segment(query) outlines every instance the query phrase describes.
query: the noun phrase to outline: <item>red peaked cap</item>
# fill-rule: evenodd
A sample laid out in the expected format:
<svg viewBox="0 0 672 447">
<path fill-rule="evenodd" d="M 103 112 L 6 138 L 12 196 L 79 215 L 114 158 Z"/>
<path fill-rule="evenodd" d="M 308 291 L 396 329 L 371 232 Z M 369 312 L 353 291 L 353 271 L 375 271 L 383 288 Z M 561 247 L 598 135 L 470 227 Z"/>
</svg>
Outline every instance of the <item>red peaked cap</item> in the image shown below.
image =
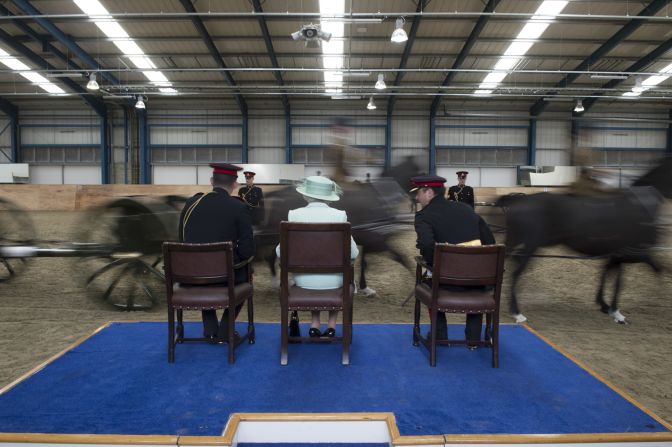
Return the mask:
<svg viewBox="0 0 672 447">
<path fill-rule="evenodd" d="M 233 177 L 237 177 L 239 171 L 244 168 L 230 164 L 209 164 L 213 169 L 213 174 L 221 174 L 228 175 Z"/>
<path fill-rule="evenodd" d="M 442 187 L 446 181 L 446 179 L 439 176 L 434 176 L 425 175 L 421 176 L 412 177 L 411 180 L 413 187 L 410 192 L 412 192 L 422 187 Z"/>
<path fill-rule="evenodd" d="M 254 177 L 256 174 L 255 172 L 249 171 L 244 171 L 243 173 L 246 178 Z"/>
<path fill-rule="evenodd" d="M 457 171 L 456 173 L 459 179 L 460 178 L 466 178 L 468 171 Z"/>
</svg>

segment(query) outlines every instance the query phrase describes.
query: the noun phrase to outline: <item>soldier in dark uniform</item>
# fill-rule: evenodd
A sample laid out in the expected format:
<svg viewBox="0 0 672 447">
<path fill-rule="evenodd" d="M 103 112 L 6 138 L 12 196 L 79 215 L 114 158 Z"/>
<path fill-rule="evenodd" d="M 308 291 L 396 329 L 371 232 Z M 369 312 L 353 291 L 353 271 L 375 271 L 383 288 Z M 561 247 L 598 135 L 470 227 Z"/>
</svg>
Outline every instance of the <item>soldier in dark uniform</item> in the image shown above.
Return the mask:
<svg viewBox="0 0 672 447">
<path fill-rule="evenodd" d="M 496 243 L 494 237 L 484 220 L 470 208 L 445 199 L 445 178 L 437 176 L 419 176 L 411 178 L 414 188 L 410 191 L 416 191 L 416 200 L 423 208 L 415 214 L 415 229 L 417 236 L 417 247 L 426 263 L 431 266 L 433 262 L 434 246 L 436 242 L 445 242 L 453 244 L 478 245 L 487 245 Z M 480 341 L 482 318 L 481 314 L 468 314 L 466 320 L 466 337 L 468 341 Z M 439 312 L 437 320 L 437 339 L 447 339 L 447 329 L 445 313 Z M 462 290 L 466 288 L 451 286 L 451 290 L 457 289 Z"/>
<path fill-rule="evenodd" d="M 448 199 L 452 201 L 461 202 L 470 205 L 473 210 L 475 198 L 473 189 L 469 186 L 465 185 L 467 175 L 469 171 L 457 171 L 458 185 L 452 186 L 449 188 L 448 195 Z"/>
<path fill-rule="evenodd" d="M 246 205 L 231 193 L 238 187 L 237 172 L 243 168 L 228 164 L 212 164 L 213 174 L 210 180 L 213 187 L 212 191 L 205 193 L 199 193 L 188 199 L 180 215 L 179 230 L 179 241 L 190 243 L 209 243 L 229 241 L 234 242 L 234 263 L 249 259 L 254 253 L 253 233 L 250 213 Z M 224 340 L 228 335 L 227 326 L 228 310 L 224 312 L 220 323 L 214 310 L 203 310 L 202 315 L 204 326 L 204 336 L 208 338 Z M 238 283 L 247 281 L 247 266 L 236 270 L 234 283 Z M 236 317 L 240 311 L 242 304 L 236 308 Z"/>
<path fill-rule="evenodd" d="M 256 173 L 249 171 L 244 171 L 244 175 L 246 180 L 246 186 L 241 187 L 238 192 L 238 196 L 246 203 L 251 213 L 253 224 L 259 224 L 263 219 L 263 210 L 264 204 L 262 188 L 254 185 L 254 178 Z"/>
</svg>

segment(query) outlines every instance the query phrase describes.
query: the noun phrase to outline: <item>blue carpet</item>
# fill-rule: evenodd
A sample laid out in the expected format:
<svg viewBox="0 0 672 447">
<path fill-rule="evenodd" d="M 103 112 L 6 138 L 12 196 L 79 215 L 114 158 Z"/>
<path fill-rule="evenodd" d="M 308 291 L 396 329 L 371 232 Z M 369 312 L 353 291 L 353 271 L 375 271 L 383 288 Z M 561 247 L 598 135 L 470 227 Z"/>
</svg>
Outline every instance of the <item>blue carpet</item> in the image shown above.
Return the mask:
<svg viewBox="0 0 672 447">
<path fill-rule="evenodd" d="M 225 345 L 193 344 L 177 345 L 175 364 L 167 364 L 166 323 L 118 323 L 110 326 L 0 396 L 0 432 L 139 434 L 220 435 L 231 412 L 394 412 L 401 435 L 479 434 L 667 432 L 666 428 L 521 326 L 501 326 L 500 369 L 492 369 L 490 349 L 470 351 L 463 347 L 439 347 L 437 368 L 429 368 L 426 349 L 411 345 L 411 325 L 355 325 L 350 367 L 340 365 L 340 345 L 308 344 L 289 346 L 289 366 L 279 365 L 279 325 L 257 324 L 257 344 L 239 346 L 235 365 L 227 365 Z M 201 323 L 188 323 L 186 335 L 199 336 Z M 455 335 L 463 328 L 451 326 L 450 331 Z"/>
</svg>

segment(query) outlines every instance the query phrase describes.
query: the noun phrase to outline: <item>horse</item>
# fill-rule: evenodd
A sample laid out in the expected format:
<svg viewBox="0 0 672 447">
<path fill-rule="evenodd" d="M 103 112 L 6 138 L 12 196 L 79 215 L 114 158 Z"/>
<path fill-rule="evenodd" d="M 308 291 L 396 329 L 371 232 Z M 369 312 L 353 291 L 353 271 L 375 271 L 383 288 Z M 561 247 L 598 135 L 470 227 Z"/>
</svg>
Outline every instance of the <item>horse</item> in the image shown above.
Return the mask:
<svg viewBox="0 0 672 447">
<path fill-rule="evenodd" d="M 368 287 L 366 277 L 367 255 L 373 253 L 387 253 L 397 262 L 412 271 L 413 267 L 410 261 L 396 248 L 388 243 L 389 239 L 403 228 L 403 224 L 397 218 L 396 211 L 399 201 L 403 200 L 404 194 L 393 180 L 378 179 L 367 183 L 349 182 L 341 184 L 343 195 L 340 200 L 330 204 L 332 207 L 346 211 L 349 220 L 352 225 L 352 235 L 357 244 L 361 246 L 360 255 L 359 290 L 366 295 L 374 295 L 376 291 Z M 276 275 L 275 263 L 276 259 L 275 248 L 279 241 L 279 223 L 287 218 L 289 210 L 303 207 L 307 203 L 292 185 L 264 195 L 265 209 L 263 222 L 254 229 L 258 257 L 267 261 L 272 274 Z M 259 252 L 270 246 L 270 253 Z"/>
<path fill-rule="evenodd" d="M 660 272 L 661 268 L 651 255 L 650 249 L 654 246 L 658 236 L 657 215 L 664 198 L 672 198 L 672 158 L 666 158 L 656 167 L 634 182 L 630 188 L 609 192 L 589 194 L 563 194 L 543 193 L 528 195 L 501 196 L 495 204 L 506 209 L 507 232 L 506 243 L 508 253 L 517 248 L 516 256 L 517 264 L 512 276 L 510 312 L 518 323 L 527 319 L 520 311 L 516 294 L 516 284 L 538 248 L 555 245 L 564 245 L 588 257 L 607 258 L 595 299 L 601 311 L 610 315 L 615 322 L 625 324 L 626 320 L 619 310 L 618 301 L 621 285 L 622 263 L 646 263 L 656 272 Z M 612 272 L 616 274 L 612 302 L 608 305 L 604 299 L 604 290 L 607 277 Z"/>
</svg>

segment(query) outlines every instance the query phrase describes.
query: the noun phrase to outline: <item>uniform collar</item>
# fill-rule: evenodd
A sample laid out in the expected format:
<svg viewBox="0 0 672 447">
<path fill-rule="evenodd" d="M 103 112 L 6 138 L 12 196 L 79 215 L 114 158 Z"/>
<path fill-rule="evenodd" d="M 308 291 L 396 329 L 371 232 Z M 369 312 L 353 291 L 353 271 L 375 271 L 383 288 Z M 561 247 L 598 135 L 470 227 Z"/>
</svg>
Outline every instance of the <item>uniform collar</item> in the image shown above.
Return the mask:
<svg viewBox="0 0 672 447">
<path fill-rule="evenodd" d="M 437 195 L 430 201 L 428 205 L 434 203 L 443 202 L 441 201 L 446 201 L 445 197 L 441 196 L 442 195 Z"/>
<path fill-rule="evenodd" d="M 229 194 L 227 190 L 221 187 L 213 187 L 213 191 L 219 193 L 223 193 L 228 196 Z"/>
</svg>

